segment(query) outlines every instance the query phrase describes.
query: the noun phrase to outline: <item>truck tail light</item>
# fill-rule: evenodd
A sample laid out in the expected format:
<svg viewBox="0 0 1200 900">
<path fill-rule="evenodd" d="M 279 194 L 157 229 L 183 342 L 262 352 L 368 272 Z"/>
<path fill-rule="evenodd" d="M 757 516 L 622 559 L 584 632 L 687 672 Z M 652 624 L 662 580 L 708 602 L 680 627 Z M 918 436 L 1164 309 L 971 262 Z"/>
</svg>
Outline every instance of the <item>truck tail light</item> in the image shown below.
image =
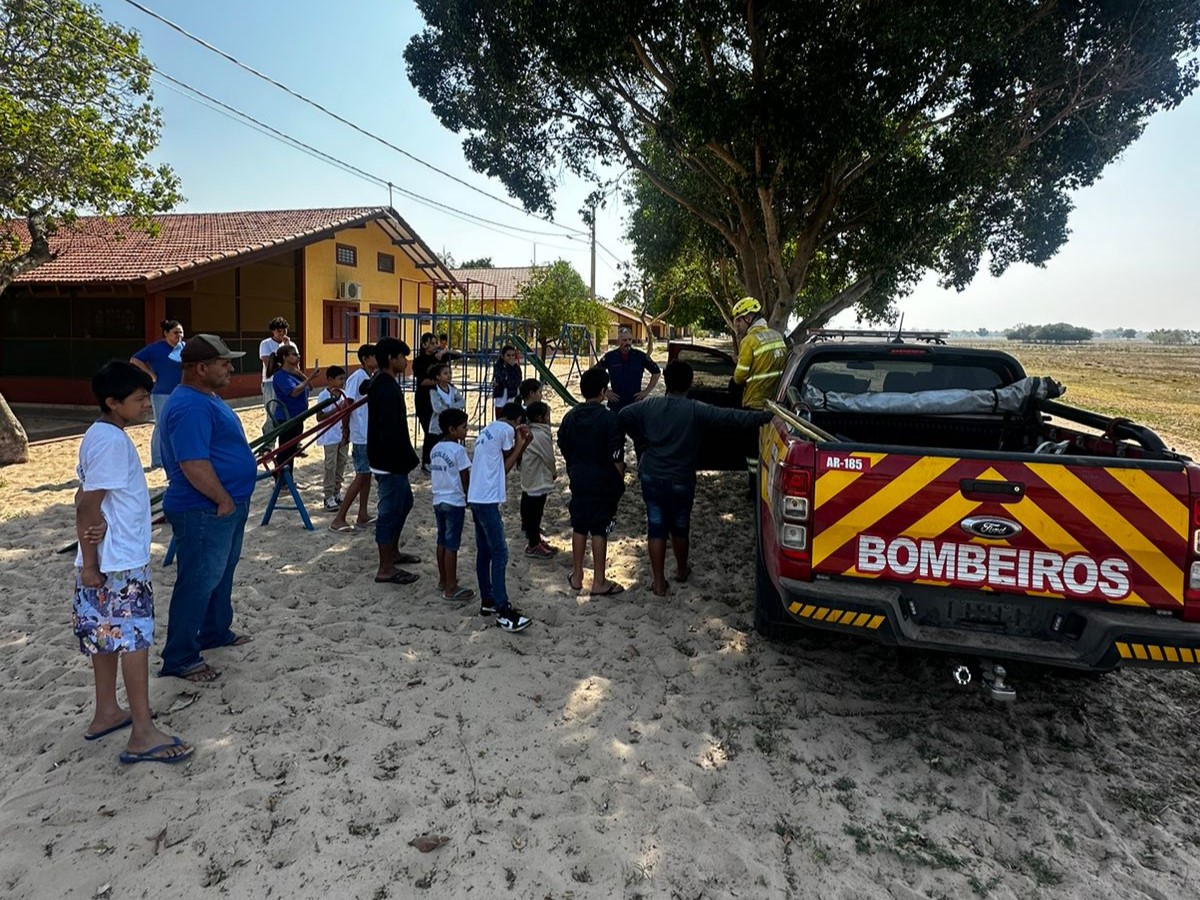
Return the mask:
<svg viewBox="0 0 1200 900">
<path fill-rule="evenodd" d="M 1193 494 L 1191 498 L 1191 544 L 1189 558 L 1188 575 L 1184 591 L 1185 610 L 1182 617 L 1188 621 L 1195 621 L 1200 619 L 1200 608 L 1194 607 L 1188 608 L 1189 604 L 1200 603 L 1200 496 Z"/>
<path fill-rule="evenodd" d="M 799 560 L 807 560 L 809 556 L 810 519 L 812 507 L 813 472 L 809 469 L 784 464 L 779 468 L 777 478 L 779 504 L 777 508 L 778 518 L 776 525 L 780 546 L 786 556 Z"/>
</svg>

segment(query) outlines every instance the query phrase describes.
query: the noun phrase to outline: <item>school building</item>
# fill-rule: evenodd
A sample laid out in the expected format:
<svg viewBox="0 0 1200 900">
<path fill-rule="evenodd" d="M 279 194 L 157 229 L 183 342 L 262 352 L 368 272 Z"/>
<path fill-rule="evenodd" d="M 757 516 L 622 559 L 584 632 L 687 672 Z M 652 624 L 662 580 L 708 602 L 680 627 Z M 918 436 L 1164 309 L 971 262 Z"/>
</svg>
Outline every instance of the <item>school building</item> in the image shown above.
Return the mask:
<svg viewBox="0 0 1200 900">
<path fill-rule="evenodd" d="M 82 218 L 50 240 L 55 259 L 18 277 L 0 298 L 0 392 L 11 402 L 91 404 L 90 377 L 99 364 L 114 358 L 126 359 L 145 344 L 162 339 L 161 320 L 180 320 L 187 335 L 212 332 L 248 355 L 235 362 L 235 376 L 225 397 L 253 396 L 260 391 L 259 341 L 268 336 L 267 322 L 278 315 L 288 319 L 305 368 L 343 363 L 347 343 L 352 353 L 361 342 L 378 340 L 385 323 L 354 314 L 382 311 L 413 313 L 436 311 L 439 299 L 461 290 L 452 273 L 394 209 L 387 207 L 344 208 L 156 215 L 157 235 L 135 230 L 127 219 Z M 415 347 L 418 335 L 398 334 Z"/>
</svg>

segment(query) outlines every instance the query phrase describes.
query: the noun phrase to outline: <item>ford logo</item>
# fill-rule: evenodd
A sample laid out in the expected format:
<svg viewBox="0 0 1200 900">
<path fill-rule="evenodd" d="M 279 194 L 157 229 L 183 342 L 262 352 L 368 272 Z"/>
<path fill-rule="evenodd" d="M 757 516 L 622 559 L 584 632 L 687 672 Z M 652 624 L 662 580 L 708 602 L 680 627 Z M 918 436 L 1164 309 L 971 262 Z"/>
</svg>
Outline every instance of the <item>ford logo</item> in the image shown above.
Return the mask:
<svg viewBox="0 0 1200 900">
<path fill-rule="evenodd" d="M 1007 519 L 990 516 L 967 517 L 961 521 L 960 526 L 967 533 L 977 537 L 994 540 L 1006 539 L 1014 536 L 1022 531 L 1022 526 L 1015 522 Z"/>
</svg>

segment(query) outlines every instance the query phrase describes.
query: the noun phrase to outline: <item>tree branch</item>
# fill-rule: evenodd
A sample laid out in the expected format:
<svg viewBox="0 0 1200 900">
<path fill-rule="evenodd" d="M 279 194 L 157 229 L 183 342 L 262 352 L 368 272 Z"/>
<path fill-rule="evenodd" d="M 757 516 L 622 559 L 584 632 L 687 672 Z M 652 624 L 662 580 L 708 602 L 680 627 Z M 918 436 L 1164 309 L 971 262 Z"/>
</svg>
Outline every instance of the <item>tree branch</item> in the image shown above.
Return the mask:
<svg viewBox="0 0 1200 900">
<path fill-rule="evenodd" d="M 49 237 L 53 232 L 42 212 L 28 214 L 26 222 L 30 235 L 30 246 L 26 251 L 0 264 L 0 295 L 6 290 L 13 280 L 25 272 L 33 269 L 53 259 L 55 255 L 50 250 Z"/>
<path fill-rule="evenodd" d="M 864 276 L 824 304 L 810 316 L 798 323 L 788 336 L 790 342 L 795 343 L 807 332 L 823 327 L 827 322 L 839 313 L 859 302 L 874 286 L 878 274 L 873 272 Z"/>
</svg>

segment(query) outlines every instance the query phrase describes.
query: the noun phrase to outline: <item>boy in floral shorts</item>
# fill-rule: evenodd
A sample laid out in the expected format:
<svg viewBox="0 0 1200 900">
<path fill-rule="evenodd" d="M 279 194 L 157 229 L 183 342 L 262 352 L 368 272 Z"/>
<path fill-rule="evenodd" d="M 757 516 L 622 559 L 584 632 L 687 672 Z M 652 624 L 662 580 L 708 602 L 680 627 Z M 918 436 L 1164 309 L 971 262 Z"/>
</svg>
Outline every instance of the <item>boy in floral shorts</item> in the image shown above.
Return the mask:
<svg viewBox="0 0 1200 900">
<path fill-rule="evenodd" d="M 132 725 L 126 748 L 119 756 L 120 763 L 154 762 L 177 763 L 192 755 L 195 749 L 180 738 L 168 735 L 154 727 L 148 694 L 148 653 L 154 639 L 153 588 L 150 575 L 151 517 L 148 489 L 138 454 L 125 429 L 146 419 L 150 411 L 151 377 L 128 362 L 114 361 L 103 365 L 91 382 L 102 416 L 88 429 L 80 445 L 77 472 L 80 485 L 75 497 L 77 534 L 79 538 L 73 608 L 74 631 L 83 652 L 92 658 L 97 708 L 84 739 L 92 741 Z M 119 660 L 130 710 L 120 708 L 115 692 Z M 106 524 L 102 539 L 97 544 L 88 539 Z"/>
</svg>

